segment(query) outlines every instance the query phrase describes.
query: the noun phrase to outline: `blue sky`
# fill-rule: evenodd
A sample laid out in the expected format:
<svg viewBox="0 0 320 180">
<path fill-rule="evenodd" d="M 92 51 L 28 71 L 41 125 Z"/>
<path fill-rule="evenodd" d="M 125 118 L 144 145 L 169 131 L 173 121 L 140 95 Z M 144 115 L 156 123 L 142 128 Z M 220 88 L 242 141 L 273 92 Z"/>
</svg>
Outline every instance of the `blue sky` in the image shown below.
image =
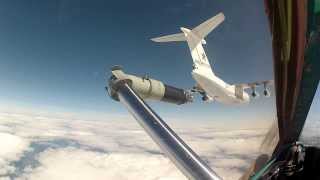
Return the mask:
<svg viewBox="0 0 320 180">
<path fill-rule="evenodd" d="M 109 71 L 112 66 L 118 64 L 122 65 L 127 72 L 142 75 L 147 74 L 153 78 L 162 80 L 168 84 L 189 89 L 194 83 L 190 74 L 192 61 L 186 43 L 157 44 L 149 40 L 153 37 L 166 34 L 177 33 L 180 26 L 193 27 L 220 12 L 225 14 L 226 20 L 206 38 L 207 44 L 205 49 L 216 74 L 229 83 L 238 83 L 269 79 L 273 79 L 271 44 L 271 38 L 265 14 L 263 1 L 242 0 L 238 1 L 207 0 L 195 1 L 190 0 L 168 1 L 125 1 L 121 0 L 115 1 L 55 0 L 48 1 L 36 0 L 28 1 L 14 0 L 3 0 L 0 4 L 0 59 L 1 105 L 12 107 L 18 106 L 47 108 L 56 111 L 89 112 L 123 114 L 128 112 L 119 104 L 113 101 L 107 96 L 104 88 Z M 161 103 L 151 103 L 161 115 L 180 118 L 188 117 L 192 119 L 194 114 L 203 119 L 252 119 L 259 118 L 270 119 L 274 117 L 274 98 L 262 98 L 247 106 L 227 106 L 219 104 L 204 104 L 199 101 L 189 105 L 181 106 L 169 105 Z"/>
</svg>

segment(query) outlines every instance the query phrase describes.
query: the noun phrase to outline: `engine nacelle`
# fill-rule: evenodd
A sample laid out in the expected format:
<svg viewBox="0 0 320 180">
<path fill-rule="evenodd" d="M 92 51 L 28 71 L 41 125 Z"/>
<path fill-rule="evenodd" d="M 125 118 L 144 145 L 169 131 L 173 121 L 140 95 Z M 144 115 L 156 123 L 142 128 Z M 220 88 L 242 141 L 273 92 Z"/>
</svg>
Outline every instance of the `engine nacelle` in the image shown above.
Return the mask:
<svg viewBox="0 0 320 180">
<path fill-rule="evenodd" d="M 254 98 L 258 98 L 259 96 L 259 94 L 255 91 L 254 90 L 251 94 L 252 97 Z"/>
<path fill-rule="evenodd" d="M 265 97 L 270 97 L 270 93 L 271 94 L 267 87 L 268 83 L 269 82 L 265 82 L 263 83 L 264 89 L 263 93 Z"/>
<path fill-rule="evenodd" d="M 263 92 L 263 95 L 266 97 L 270 97 L 271 94 L 269 90 L 267 89 L 266 88 Z"/>
<path fill-rule="evenodd" d="M 251 87 L 252 91 L 251 95 L 254 99 L 255 98 L 259 97 L 259 95 L 256 91 L 256 86 L 254 85 L 252 86 Z"/>
<path fill-rule="evenodd" d="M 205 94 L 205 95 L 202 96 L 202 100 L 205 102 L 212 102 L 214 99 L 209 96 Z"/>
</svg>

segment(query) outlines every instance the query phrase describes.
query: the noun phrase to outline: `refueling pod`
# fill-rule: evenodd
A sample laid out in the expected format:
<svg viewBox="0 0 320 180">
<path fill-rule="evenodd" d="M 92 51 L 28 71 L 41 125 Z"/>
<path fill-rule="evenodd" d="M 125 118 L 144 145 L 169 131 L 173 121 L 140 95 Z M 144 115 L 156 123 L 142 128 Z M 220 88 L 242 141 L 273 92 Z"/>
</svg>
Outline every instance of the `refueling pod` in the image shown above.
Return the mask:
<svg viewBox="0 0 320 180">
<path fill-rule="evenodd" d="M 111 69 L 112 75 L 109 80 L 109 84 L 107 89 L 109 94 L 113 99 L 118 100 L 116 91 L 114 84 L 120 81 L 124 81 L 129 84 L 130 87 L 143 99 L 157 100 L 171 103 L 180 105 L 185 103 L 192 102 L 193 97 L 191 92 L 182 89 L 167 85 L 160 81 L 146 77 L 141 77 L 124 73 L 120 66 L 115 66 Z"/>
</svg>

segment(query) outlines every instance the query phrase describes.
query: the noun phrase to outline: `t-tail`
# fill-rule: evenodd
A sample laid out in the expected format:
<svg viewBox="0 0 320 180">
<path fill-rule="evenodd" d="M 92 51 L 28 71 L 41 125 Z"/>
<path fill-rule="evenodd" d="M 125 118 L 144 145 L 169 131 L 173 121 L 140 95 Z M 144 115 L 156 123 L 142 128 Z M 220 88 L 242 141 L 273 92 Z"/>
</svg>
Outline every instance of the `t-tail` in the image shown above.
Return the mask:
<svg viewBox="0 0 320 180">
<path fill-rule="evenodd" d="M 202 45 L 207 43 L 204 39 L 206 36 L 222 22 L 224 21 L 225 17 L 223 13 L 220 13 L 215 16 L 209 19 L 191 30 L 183 27 L 180 28 L 182 32 L 183 33 L 179 33 L 150 39 L 155 42 L 170 42 L 183 41 L 187 41 L 192 57 L 194 64 L 194 68 L 197 68 L 206 67 L 211 69 L 211 67 Z"/>
</svg>

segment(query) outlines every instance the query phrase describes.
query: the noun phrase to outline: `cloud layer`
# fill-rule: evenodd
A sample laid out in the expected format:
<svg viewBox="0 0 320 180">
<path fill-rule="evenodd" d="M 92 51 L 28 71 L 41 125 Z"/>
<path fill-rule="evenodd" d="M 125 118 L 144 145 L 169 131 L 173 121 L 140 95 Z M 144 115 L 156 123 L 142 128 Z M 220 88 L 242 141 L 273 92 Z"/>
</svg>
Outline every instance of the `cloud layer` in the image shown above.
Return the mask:
<svg viewBox="0 0 320 180">
<path fill-rule="evenodd" d="M 7 176 L 9 174 L 14 172 L 15 171 L 15 167 L 10 163 L 19 159 L 23 153 L 25 151 L 28 149 L 29 143 L 28 141 L 23 139 L 18 136 L 6 133 L 0 133 L 0 178 L 3 177 Z"/>
<path fill-rule="evenodd" d="M 26 173 L 19 179 L 48 180 L 55 180 L 59 179 L 64 180 L 93 179 L 97 180 L 114 179 L 179 179 L 183 179 L 183 175 L 178 171 L 174 167 L 167 158 L 165 158 L 161 155 L 140 154 L 128 153 L 103 153 L 73 148 L 65 148 L 56 150 L 50 149 L 41 154 L 39 158 L 41 166 L 31 170 L 30 173 Z"/>
<path fill-rule="evenodd" d="M 90 179 L 118 179 L 122 180 L 129 179 L 186 179 L 161 151 L 145 132 L 138 125 L 133 119 L 125 120 L 112 119 L 101 121 L 82 120 L 73 118 L 41 116 L 34 114 L 0 113 L 0 146 L 5 149 L 0 155 L 0 179 L 37 180 L 44 179 L 48 180 L 75 179 L 79 180 Z M 198 124 L 189 122 L 182 124 L 170 122 L 173 128 L 191 147 L 196 152 L 220 175 L 226 179 L 238 179 L 259 153 L 259 147 L 266 131 L 265 129 L 222 130 L 212 125 Z"/>
</svg>

